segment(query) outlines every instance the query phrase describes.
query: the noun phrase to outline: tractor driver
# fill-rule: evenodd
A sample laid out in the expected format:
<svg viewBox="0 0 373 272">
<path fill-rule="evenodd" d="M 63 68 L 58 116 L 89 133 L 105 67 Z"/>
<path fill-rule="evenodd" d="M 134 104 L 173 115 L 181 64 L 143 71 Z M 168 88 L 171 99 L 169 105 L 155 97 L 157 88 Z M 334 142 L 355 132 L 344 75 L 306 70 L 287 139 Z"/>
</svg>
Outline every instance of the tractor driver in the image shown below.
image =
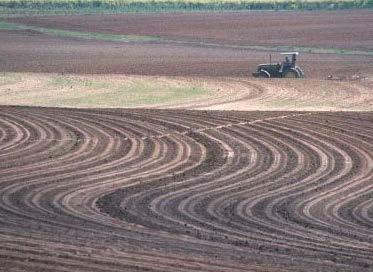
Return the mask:
<svg viewBox="0 0 373 272">
<path fill-rule="evenodd" d="M 281 74 L 283 70 L 285 67 L 290 67 L 291 65 L 289 58 L 286 56 L 284 61 L 282 62 L 281 67 L 279 71 Z"/>
</svg>

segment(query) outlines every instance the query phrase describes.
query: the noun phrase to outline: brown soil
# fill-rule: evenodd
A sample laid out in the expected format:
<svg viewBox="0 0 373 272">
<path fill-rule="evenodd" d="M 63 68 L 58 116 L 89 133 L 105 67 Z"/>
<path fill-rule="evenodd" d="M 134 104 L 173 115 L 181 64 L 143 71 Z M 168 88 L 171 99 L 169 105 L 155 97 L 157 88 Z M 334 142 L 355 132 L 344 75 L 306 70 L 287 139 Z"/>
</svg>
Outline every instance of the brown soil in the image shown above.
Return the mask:
<svg viewBox="0 0 373 272">
<path fill-rule="evenodd" d="M 351 10 L 347 11 L 319 12 L 241 12 L 209 13 L 166 13 L 103 15 L 29 17 L 13 18 L 9 21 L 52 28 L 60 28 L 70 30 L 86 31 L 132 35 L 148 35 L 166 37 L 172 39 L 190 41 L 203 41 L 221 44 L 252 45 L 264 45 L 275 46 L 279 45 L 294 46 L 309 46 L 369 50 L 373 50 L 373 11 L 367 10 Z"/>
<path fill-rule="evenodd" d="M 0 249 L 1 271 L 237 271 L 371 271 L 373 266 L 372 237 L 372 144 L 373 113 L 237 112 L 163 110 L 82 110 L 16 107 L 0 107 L 0 194 Z"/>
<path fill-rule="evenodd" d="M 201 111 L 141 109 L 68 109 L 0 106 L 0 271 L 54 272 L 193 271 L 219 272 L 260 271 L 371 271 L 373 267 L 373 203 L 372 170 L 373 112 L 263 112 Z M 296 33 L 296 45 L 334 46 L 356 49 L 372 50 L 372 11 L 347 11 L 314 13 L 257 13 L 195 14 L 88 16 L 14 19 L 19 22 L 71 29 L 104 31 L 127 34 L 163 35 L 181 40 L 204 40 L 221 44 L 215 47 L 154 43 L 117 43 L 58 38 L 27 31 L 0 31 L 0 70 L 39 72 L 201 76 L 247 77 L 257 64 L 266 60 L 268 53 L 223 47 L 225 43 L 281 44 L 284 35 L 290 38 L 285 44 L 293 44 Z M 310 78 L 324 78 L 328 75 L 368 75 L 369 81 L 358 83 L 335 82 L 345 89 L 353 88 L 357 105 L 372 103 L 367 90 L 372 87 L 373 57 L 334 55 L 302 54 L 299 62 Z M 315 80 L 301 83 L 253 81 L 247 82 L 255 92 L 246 99 L 257 101 L 278 90 L 280 98 L 294 95 L 303 96 L 301 84 L 320 84 Z M 351 99 L 338 89 L 331 89 L 334 95 L 345 99 Z M 307 90 L 306 95 L 312 97 L 314 92 Z"/>
<path fill-rule="evenodd" d="M 373 12 L 368 10 L 354 11 L 324 12 L 302 12 L 298 13 L 280 12 L 230 13 L 185 13 L 68 16 L 9 18 L 7 20 L 20 23 L 72 30 L 141 35 L 154 35 L 168 38 L 183 42 L 197 41 L 204 43 L 213 43 L 217 46 L 194 45 L 185 43 L 121 43 L 94 41 L 87 41 L 52 37 L 27 31 L 0 31 L 0 71 L 54 72 L 79 73 L 109 73 L 151 75 L 174 75 L 227 76 L 249 77 L 259 63 L 268 62 L 269 52 L 258 52 L 250 50 L 229 48 L 225 44 L 242 45 L 259 45 L 276 46 L 280 45 L 311 46 L 326 48 L 344 48 L 352 50 L 372 50 L 373 38 Z M 373 56 L 336 55 L 332 54 L 302 54 L 299 59 L 299 64 L 306 72 L 308 78 L 325 78 L 329 75 L 337 76 L 366 75 L 373 74 Z M 275 61 L 280 60 L 280 56 L 274 56 Z"/>
</svg>

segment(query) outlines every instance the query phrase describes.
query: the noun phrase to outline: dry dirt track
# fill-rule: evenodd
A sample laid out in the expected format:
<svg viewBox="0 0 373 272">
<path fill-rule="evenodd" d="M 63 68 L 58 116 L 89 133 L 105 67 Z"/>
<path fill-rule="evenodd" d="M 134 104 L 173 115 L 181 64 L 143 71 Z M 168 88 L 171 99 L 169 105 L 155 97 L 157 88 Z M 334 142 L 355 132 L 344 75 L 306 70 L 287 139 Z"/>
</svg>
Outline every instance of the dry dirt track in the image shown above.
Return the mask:
<svg viewBox="0 0 373 272">
<path fill-rule="evenodd" d="M 156 110 L 77 110 L 17 107 L 0 107 L 0 214 L 0 271 L 243 271 L 371 271 L 373 264 L 373 168 L 373 113 L 239 112 Z"/>
</svg>

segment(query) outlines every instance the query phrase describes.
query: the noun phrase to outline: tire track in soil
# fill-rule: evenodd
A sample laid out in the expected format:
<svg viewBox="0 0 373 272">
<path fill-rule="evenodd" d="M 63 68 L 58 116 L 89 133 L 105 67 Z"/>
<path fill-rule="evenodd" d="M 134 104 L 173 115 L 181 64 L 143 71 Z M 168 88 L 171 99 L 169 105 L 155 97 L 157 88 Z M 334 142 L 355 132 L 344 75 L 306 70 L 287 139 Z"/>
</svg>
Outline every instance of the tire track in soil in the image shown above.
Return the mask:
<svg viewBox="0 0 373 272">
<path fill-rule="evenodd" d="M 0 107 L 0 253 L 1 271 L 306 271 L 370 271 L 373 266 L 373 185 L 373 151 L 372 146 L 373 114 L 369 112 L 316 112 L 234 112 L 167 110 L 64 109 L 21 107 Z"/>
</svg>

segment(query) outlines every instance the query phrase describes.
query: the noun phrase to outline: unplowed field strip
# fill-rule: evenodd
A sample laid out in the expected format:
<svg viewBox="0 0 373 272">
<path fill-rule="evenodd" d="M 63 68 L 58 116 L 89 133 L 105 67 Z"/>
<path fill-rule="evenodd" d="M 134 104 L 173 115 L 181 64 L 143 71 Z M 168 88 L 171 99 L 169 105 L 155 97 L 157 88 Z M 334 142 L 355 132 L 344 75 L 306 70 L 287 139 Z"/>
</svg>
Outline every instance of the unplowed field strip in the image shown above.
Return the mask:
<svg viewBox="0 0 373 272">
<path fill-rule="evenodd" d="M 346 112 L 342 113 L 312 112 L 237 112 L 166 110 L 64 109 L 2 106 L 0 115 L 0 271 L 245 271 L 371 271 L 373 265 L 373 112 Z"/>
</svg>

